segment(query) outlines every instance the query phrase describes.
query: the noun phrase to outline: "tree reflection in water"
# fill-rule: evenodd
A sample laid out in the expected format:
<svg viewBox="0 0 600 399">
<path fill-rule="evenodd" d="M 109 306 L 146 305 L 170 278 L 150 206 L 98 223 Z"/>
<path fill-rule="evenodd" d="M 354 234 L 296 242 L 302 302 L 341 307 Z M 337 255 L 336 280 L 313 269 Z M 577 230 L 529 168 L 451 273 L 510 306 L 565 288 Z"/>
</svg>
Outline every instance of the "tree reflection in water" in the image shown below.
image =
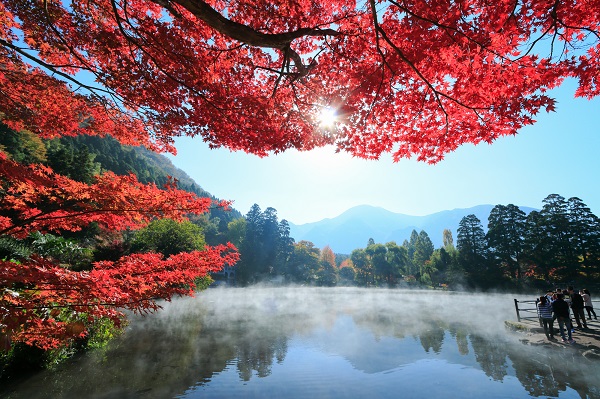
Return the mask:
<svg viewBox="0 0 600 399">
<path fill-rule="evenodd" d="M 567 347 L 563 350 L 526 346 L 504 330 L 503 321 L 514 318 L 512 295 L 473 295 L 431 291 L 371 290 L 348 288 L 287 288 L 210 289 L 195 299 L 181 299 L 165 304 L 163 312 L 144 318 L 134 317 L 125 334 L 106 349 L 81 356 L 53 371 L 41 373 L 0 392 L 8 398 L 109 398 L 232 397 L 243 385 L 258 381 L 274 381 L 265 392 L 253 391 L 254 397 L 272 396 L 275 387 L 283 390 L 303 377 L 305 385 L 313 381 L 308 377 L 320 373 L 326 375 L 326 383 L 335 391 L 338 379 L 372 377 L 384 384 L 385 373 L 396 372 L 400 377 L 404 367 L 429 359 L 444 367 L 459 365 L 466 370 L 481 370 L 490 381 L 501 382 L 518 379 L 520 386 L 513 397 L 567 397 L 576 391 L 581 398 L 600 398 L 598 379 L 600 364 L 583 358 L 579 352 Z M 310 359 L 306 359 L 306 366 L 293 374 L 286 358 L 291 351 L 299 352 L 303 348 L 311 348 L 302 352 L 305 357 L 316 352 L 334 356 L 350 366 L 346 371 L 321 368 Z M 486 397 L 493 398 L 495 385 L 490 385 Z M 350 394 L 344 396 L 340 387 L 337 397 L 354 397 Z M 430 387 L 409 387 L 426 392 Z M 475 307 L 479 303 L 487 303 L 485 308 Z M 287 392 L 286 397 L 294 398 L 294 393 Z M 392 395 L 396 388 L 388 387 Z"/>
</svg>

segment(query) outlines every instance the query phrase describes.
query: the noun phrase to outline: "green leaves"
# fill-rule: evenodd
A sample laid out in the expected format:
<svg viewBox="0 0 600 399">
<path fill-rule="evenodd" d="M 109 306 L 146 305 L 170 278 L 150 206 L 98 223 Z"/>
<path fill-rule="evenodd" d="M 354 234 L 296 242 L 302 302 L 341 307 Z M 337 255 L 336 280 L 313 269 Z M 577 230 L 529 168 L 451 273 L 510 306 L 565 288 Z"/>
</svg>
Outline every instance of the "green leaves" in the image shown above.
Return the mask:
<svg viewBox="0 0 600 399">
<path fill-rule="evenodd" d="M 203 249 L 205 245 L 204 234 L 201 228 L 189 221 L 177 222 L 171 219 L 160 219 L 151 222 L 147 227 L 135 232 L 132 242 L 132 252 L 157 252 L 162 254 L 166 257 L 182 252 L 189 252 Z"/>
</svg>

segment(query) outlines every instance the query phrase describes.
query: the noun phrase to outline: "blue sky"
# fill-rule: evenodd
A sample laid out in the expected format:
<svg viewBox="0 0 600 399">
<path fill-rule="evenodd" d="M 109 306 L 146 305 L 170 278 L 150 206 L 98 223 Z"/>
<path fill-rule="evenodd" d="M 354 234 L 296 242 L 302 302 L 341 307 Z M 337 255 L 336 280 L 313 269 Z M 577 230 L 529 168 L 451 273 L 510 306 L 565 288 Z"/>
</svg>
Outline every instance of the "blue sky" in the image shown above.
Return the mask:
<svg viewBox="0 0 600 399">
<path fill-rule="evenodd" d="M 465 145 L 434 166 L 411 159 L 393 163 L 389 155 L 377 161 L 360 160 L 344 153 L 336 154 L 333 148 L 325 148 L 302 153 L 294 151 L 264 158 L 224 149 L 212 150 L 200 139 L 180 138 L 176 144 L 179 154 L 169 157 L 175 166 L 185 171 L 203 188 L 219 198 L 233 200 L 235 208 L 245 215 L 255 202 L 263 209 L 275 207 L 279 218 L 299 225 L 337 216 L 353 206 L 365 204 L 382 207 L 390 211 L 411 215 L 424 215 L 455 208 L 465 208 L 482 204 L 511 204 L 540 208 L 547 194 L 557 193 L 567 198 L 575 196 L 581 198 L 596 215 L 600 215 L 600 99 L 590 100 L 573 98 L 575 84 L 571 81 L 552 93 L 558 100 L 557 112 L 539 114 L 535 125 L 525 128 L 517 136 L 501 138 L 492 144 Z"/>
</svg>

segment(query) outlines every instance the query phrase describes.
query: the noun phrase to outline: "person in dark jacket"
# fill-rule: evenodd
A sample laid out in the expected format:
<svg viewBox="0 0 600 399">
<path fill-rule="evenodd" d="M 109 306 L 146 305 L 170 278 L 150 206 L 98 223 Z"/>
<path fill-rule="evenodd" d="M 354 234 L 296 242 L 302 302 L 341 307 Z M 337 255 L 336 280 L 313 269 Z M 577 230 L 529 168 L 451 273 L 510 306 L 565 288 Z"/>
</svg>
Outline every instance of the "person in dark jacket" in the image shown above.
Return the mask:
<svg viewBox="0 0 600 399">
<path fill-rule="evenodd" d="M 571 330 L 569 327 L 568 329 L 570 317 L 569 312 L 569 305 L 565 302 L 563 293 L 557 295 L 557 298 L 552 304 L 553 311 L 557 321 L 558 321 L 560 334 L 564 342 L 575 343 L 575 342 L 572 338 Z M 568 335 L 568 341 L 565 335 L 565 325 Z"/>
<path fill-rule="evenodd" d="M 582 296 L 578 292 L 574 291 L 573 285 L 568 287 L 571 298 L 571 308 L 573 312 L 577 325 L 579 329 L 586 328 L 587 330 L 587 327 L 584 310 L 584 300 Z M 583 321 L 583 327 L 581 326 Z"/>
</svg>

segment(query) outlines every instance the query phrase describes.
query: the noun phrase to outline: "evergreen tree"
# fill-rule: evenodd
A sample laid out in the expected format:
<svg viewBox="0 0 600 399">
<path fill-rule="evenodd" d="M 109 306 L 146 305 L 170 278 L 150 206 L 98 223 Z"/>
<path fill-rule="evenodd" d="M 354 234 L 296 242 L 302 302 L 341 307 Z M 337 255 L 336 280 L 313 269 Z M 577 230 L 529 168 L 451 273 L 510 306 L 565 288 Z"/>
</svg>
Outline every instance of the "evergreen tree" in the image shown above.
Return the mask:
<svg viewBox="0 0 600 399">
<path fill-rule="evenodd" d="M 572 247 L 580 263 L 577 271 L 584 272 L 589 276 L 590 273 L 597 273 L 600 269 L 600 218 L 593 214 L 590 209 L 582 200 L 576 197 L 571 197 L 567 202 L 569 220 L 569 224 L 573 234 Z"/>
<path fill-rule="evenodd" d="M 290 227 L 288 221 L 283 218 L 279 224 L 279 238 L 276 262 L 277 266 L 277 270 L 279 274 L 286 275 L 289 267 L 289 262 L 291 261 L 291 257 L 294 251 L 294 239 L 290 235 Z"/>
<path fill-rule="evenodd" d="M 426 232 L 422 230 L 418 236 L 414 247 L 413 262 L 414 267 L 418 270 L 419 274 L 419 278 L 425 273 L 426 263 L 430 258 L 434 251 L 434 246 L 431 240 Z M 431 268 L 429 264 L 427 268 L 429 273 L 431 272 Z"/>
<path fill-rule="evenodd" d="M 260 264 L 258 269 L 263 278 L 275 274 L 276 260 L 278 255 L 280 240 L 280 228 L 277 216 L 277 211 L 271 207 L 267 207 L 261 216 L 260 237 L 261 249 Z"/>
<path fill-rule="evenodd" d="M 529 265 L 529 274 L 540 274 L 546 282 L 550 282 L 550 278 L 554 268 L 554 264 L 552 252 L 553 240 L 552 236 L 549 231 L 548 226 L 545 219 L 541 213 L 537 211 L 531 211 L 527 217 L 526 222 L 527 226 L 524 243 L 525 252 L 524 253 L 526 261 Z"/>
<path fill-rule="evenodd" d="M 240 284 L 244 285 L 253 282 L 257 280 L 262 260 L 262 247 L 261 243 L 262 227 L 262 212 L 260 208 L 257 204 L 253 204 L 251 208 L 245 217 L 246 221 L 245 237 L 240 248 L 240 260 L 237 267 L 236 274 L 236 281 Z"/>
<path fill-rule="evenodd" d="M 95 156 L 89 152 L 88 147 L 84 145 L 74 151 L 73 156 L 70 177 L 78 181 L 88 183 L 88 184 L 93 182 L 93 177 L 99 173 L 100 169 L 98 164 L 94 162 Z"/>
<path fill-rule="evenodd" d="M 95 175 L 99 174 L 101 169 L 99 163 L 95 162 L 95 154 L 90 153 L 89 149 L 85 144 L 75 145 L 73 138 L 63 138 L 59 140 L 51 140 L 46 142 L 48 162 L 47 163 L 55 172 L 81 182 L 92 183 Z"/>
<path fill-rule="evenodd" d="M 436 286 L 436 285 L 444 283 L 447 284 L 448 280 L 447 271 L 451 268 L 452 259 L 450 253 L 443 247 L 435 250 L 429 260 L 428 269 L 427 271 L 429 275 L 432 285 Z M 449 247 L 451 251 L 453 250 L 453 247 Z"/>
<path fill-rule="evenodd" d="M 448 286 L 454 288 L 458 288 L 468 283 L 466 273 L 460 261 L 459 254 L 458 250 L 452 246 L 448 248 L 444 248 L 448 256 L 448 263 L 446 263 L 447 267 L 445 274 L 445 282 L 447 282 Z"/>
<path fill-rule="evenodd" d="M 409 240 L 403 242 L 403 246 L 406 248 L 407 254 L 407 265 L 406 270 L 407 274 L 412 275 L 417 275 L 419 272 L 418 268 L 414 264 L 413 259 L 414 261 L 414 254 L 416 249 L 416 245 L 419 236 L 417 231 L 413 229 L 410 236 Z"/>
<path fill-rule="evenodd" d="M 389 266 L 389 273 L 390 273 L 386 279 L 391 286 L 396 285 L 397 283 L 402 277 L 405 272 L 407 265 L 408 261 L 408 257 L 406 249 L 404 246 L 399 246 L 394 242 L 389 242 L 385 244 L 387 250 L 387 254 L 386 258 Z"/>
<path fill-rule="evenodd" d="M 486 236 L 491 258 L 494 262 L 496 267 L 500 268 L 506 272 L 510 277 L 519 280 L 521 277 L 521 265 L 524 246 L 523 242 L 526 232 L 526 223 L 527 215 L 515 205 L 510 204 L 506 206 L 497 205 L 491 210 L 488 220 L 488 231 Z"/>
<path fill-rule="evenodd" d="M 390 265 L 387 261 L 386 255 L 388 254 L 385 246 L 381 244 L 374 244 L 368 245 L 364 250 L 367 256 L 367 261 L 369 264 L 368 270 L 370 271 L 369 276 L 369 280 L 367 281 L 367 285 L 379 286 L 384 282 L 390 285 L 389 277 L 391 274 L 391 269 Z"/>
<path fill-rule="evenodd" d="M 46 154 L 46 148 L 43 142 L 38 135 L 32 133 L 26 130 L 19 131 L 15 131 L 9 128 L 4 124 L 0 122 L 0 150 L 2 150 L 9 154 L 12 159 L 19 163 L 30 164 L 44 163 L 47 159 Z"/>
<path fill-rule="evenodd" d="M 200 227 L 204 233 L 205 239 L 208 245 L 217 245 L 227 241 L 221 237 L 221 233 L 219 227 L 220 223 L 219 218 L 211 217 L 209 213 L 189 218 L 192 222 Z"/>
<path fill-rule="evenodd" d="M 356 249 L 351 252 L 350 260 L 354 266 L 355 274 L 355 281 L 358 286 L 366 287 L 369 286 L 372 280 L 372 273 L 371 264 L 369 261 L 367 253 L 364 249 Z"/>
<path fill-rule="evenodd" d="M 241 248 L 246 234 L 246 220 L 243 216 L 228 223 L 226 235 L 226 241 L 233 243 L 237 248 Z"/>
<path fill-rule="evenodd" d="M 486 262 L 487 254 L 487 244 L 485 240 L 485 234 L 480 221 L 473 213 L 462 218 L 459 224 L 457 242 L 457 248 L 459 252 L 459 259 L 462 267 L 466 272 L 471 283 L 478 284 L 487 284 L 487 266 Z"/>
<path fill-rule="evenodd" d="M 543 219 L 547 233 L 551 239 L 548 243 L 549 245 L 549 258 L 554 275 L 561 280 L 565 280 L 573 278 L 577 273 L 578 260 L 574 247 L 572 246 L 573 236 L 573 232 L 570 227 L 568 208 L 565 198 L 557 194 L 551 194 L 543 200 L 544 204 L 540 213 Z"/>
</svg>

